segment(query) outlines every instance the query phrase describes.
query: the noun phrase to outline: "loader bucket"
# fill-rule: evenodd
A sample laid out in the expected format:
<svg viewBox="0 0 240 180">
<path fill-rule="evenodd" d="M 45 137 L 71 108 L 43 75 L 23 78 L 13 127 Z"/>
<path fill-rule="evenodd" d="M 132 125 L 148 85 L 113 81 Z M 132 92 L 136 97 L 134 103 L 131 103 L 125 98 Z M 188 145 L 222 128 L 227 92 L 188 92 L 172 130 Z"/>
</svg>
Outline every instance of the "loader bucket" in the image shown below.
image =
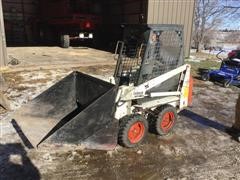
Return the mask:
<svg viewBox="0 0 240 180">
<path fill-rule="evenodd" d="M 27 104 L 22 107 L 14 114 L 13 119 L 15 125 L 24 135 L 34 148 L 44 142 L 51 143 L 82 144 L 91 149 L 112 149 L 117 145 L 118 122 L 113 117 L 115 110 L 115 97 L 118 89 L 112 84 L 84 74 L 79 72 L 73 72 L 38 96 Z"/>
</svg>

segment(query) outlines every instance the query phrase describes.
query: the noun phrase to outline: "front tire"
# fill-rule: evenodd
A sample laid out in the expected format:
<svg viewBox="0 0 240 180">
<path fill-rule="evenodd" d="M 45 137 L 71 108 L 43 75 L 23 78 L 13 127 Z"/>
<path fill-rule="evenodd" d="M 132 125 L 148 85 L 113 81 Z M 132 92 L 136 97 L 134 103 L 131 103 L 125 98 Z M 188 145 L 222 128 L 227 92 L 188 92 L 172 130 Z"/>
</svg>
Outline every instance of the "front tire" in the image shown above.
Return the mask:
<svg viewBox="0 0 240 180">
<path fill-rule="evenodd" d="M 142 143 L 145 137 L 148 130 L 148 123 L 146 119 L 140 115 L 130 115 L 132 116 L 127 116 L 121 119 L 120 121 L 120 125 L 118 139 L 118 143 L 123 146 L 125 147 L 132 148 L 137 146 Z"/>
<path fill-rule="evenodd" d="M 64 48 L 69 48 L 70 44 L 70 36 L 68 35 L 61 35 L 61 47 Z"/>
</svg>

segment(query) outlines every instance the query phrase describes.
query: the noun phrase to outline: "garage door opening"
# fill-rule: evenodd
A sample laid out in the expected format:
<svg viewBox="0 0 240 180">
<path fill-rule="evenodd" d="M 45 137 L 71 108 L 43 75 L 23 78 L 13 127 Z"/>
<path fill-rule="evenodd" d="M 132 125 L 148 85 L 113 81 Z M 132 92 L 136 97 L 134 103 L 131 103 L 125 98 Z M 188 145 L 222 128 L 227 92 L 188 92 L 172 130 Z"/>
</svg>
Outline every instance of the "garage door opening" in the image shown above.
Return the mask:
<svg viewBox="0 0 240 180">
<path fill-rule="evenodd" d="M 190 49 L 195 0 L 170 0 L 166 1 L 146 0 L 59 0 L 2 0 L 3 4 L 4 19 L 7 44 L 9 46 L 61 46 L 65 47 L 72 46 L 88 46 L 106 50 L 114 50 L 117 41 L 121 40 L 123 31 L 122 24 L 176 24 L 184 26 L 185 57 L 189 56 Z"/>
<path fill-rule="evenodd" d="M 105 0 L 3 0 L 3 8 L 5 28 L 7 43 L 8 46 L 56 46 L 68 47 L 69 45 L 74 46 L 87 46 L 105 49 L 112 49 L 117 40 L 121 39 L 122 31 L 122 24 L 128 23 L 132 24 L 147 23 L 147 0 L 138 1 L 132 0 L 126 0 L 122 1 L 118 0 L 109 1 Z"/>
</svg>

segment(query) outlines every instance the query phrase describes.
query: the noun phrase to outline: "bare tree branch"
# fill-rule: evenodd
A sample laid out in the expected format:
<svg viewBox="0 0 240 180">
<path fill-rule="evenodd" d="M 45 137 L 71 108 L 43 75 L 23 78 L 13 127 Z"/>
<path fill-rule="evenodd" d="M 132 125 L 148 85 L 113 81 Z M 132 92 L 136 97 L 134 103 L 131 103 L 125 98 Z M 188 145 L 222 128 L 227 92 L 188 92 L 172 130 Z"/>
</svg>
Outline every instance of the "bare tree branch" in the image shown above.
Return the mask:
<svg viewBox="0 0 240 180">
<path fill-rule="evenodd" d="M 224 6 L 224 8 L 235 9 L 240 9 L 240 6 Z"/>
<path fill-rule="evenodd" d="M 198 51 L 200 51 L 203 46 L 206 39 L 213 30 L 218 28 L 222 23 L 224 19 L 228 18 L 228 19 L 232 18 L 234 20 L 239 18 L 240 16 L 240 6 L 233 6 L 232 4 L 224 5 L 222 0 L 196 0 L 195 13 L 194 21 L 194 25 L 193 40 Z"/>
</svg>

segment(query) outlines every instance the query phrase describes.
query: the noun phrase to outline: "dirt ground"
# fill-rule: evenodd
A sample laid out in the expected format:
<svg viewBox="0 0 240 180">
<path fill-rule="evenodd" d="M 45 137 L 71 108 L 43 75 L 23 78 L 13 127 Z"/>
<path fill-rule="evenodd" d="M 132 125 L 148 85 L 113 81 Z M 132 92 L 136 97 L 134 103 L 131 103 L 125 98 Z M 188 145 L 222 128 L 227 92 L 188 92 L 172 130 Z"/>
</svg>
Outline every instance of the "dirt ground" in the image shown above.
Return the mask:
<svg viewBox="0 0 240 180">
<path fill-rule="evenodd" d="M 56 69 L 75 68 L 79 66 L 84 67 L 82 66 L 87 66 L 104 65 L 106 64 L 111 65 L 115 65 L 115 61 L 113 57 L 113 54 L 108 52 L 94 49 L 85 47 L 72 47 L 65 49 L 58 47 L 11 47 L 7 49 L 9 59 L 9 63 L 12 71 L 23 70 L 28 69 L 33 70 L 52 69 Z M 17 66 L 13 65 L 17 63 Z"/>
<path fill-rule="evenodd" d="M 15 71 L 12 69 L 3 73 L 8 83 L 9 87 L 5 93 L 11 101 L 12 111 L 0 110 L 0 179 L 145 179 L 152 180 L 161 179 L 240 179 L 240 144 L 233 139 L 225 132 L 225 128 L 231 126 L 234 120 L 235 105 L 240 89 L 236 87 L 225 88 L 211 82 L 203 82 L 197 79 L 197 74 L 195 71 L 193 105 L 179 114 L 179 119 L 173 133 L 165 137 L 159 137 L 153 134 L 149 134 L 143 144 L 137 148 L 129 149 L 118 146 L 114 151 L 109 151 L 83 150 L 82 147 L 74 146 L 55 146 L 53 145 L 45 146 L 39 149 L 29 149 L 23 145 L 18 135 L 10 122 L 12 113 L 23 104 L 36 96 L 56 82 L 74 70 L 79 70 L 106 80 L 113 73 L 114 65 L 108 62 L 100 64 L 98 63 L 81 66 L 81 62 L 74 67 L 43 68 L 30 71 L 27 67 L 21 68 L 14 67 Z M 195 70 L 202 66 L 202 62 L 192 63 Z"/>
</svg>

